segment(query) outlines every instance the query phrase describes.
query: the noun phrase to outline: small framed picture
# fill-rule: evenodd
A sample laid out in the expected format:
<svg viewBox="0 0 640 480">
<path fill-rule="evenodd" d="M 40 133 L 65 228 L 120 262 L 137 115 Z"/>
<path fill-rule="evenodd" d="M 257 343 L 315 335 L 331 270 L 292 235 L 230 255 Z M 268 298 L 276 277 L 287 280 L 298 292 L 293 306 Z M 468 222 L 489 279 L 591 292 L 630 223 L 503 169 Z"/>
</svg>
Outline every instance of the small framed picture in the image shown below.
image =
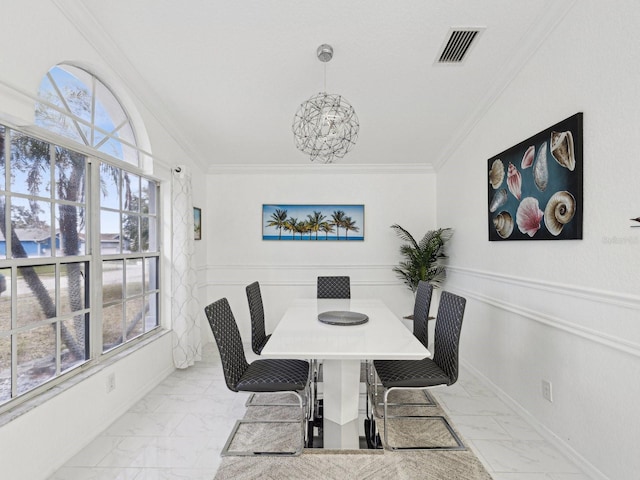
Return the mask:
<svg viewBox="0 0 640 480">
<path fill-rule="evenodd" d="M 197 240 L 201 240 L 202 236 L 202 229 L 201 212 L 201 208 L 195 207 L 193 208 L 194 214 L 194 239 Z"/>
</svg>

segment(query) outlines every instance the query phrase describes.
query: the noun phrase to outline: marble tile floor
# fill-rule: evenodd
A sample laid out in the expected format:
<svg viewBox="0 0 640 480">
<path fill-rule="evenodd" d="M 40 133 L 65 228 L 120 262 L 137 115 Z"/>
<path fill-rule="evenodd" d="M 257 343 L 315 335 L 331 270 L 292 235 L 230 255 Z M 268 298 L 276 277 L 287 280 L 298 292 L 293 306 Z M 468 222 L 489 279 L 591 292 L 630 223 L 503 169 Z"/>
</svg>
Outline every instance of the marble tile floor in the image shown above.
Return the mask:
<svg viewBox="0 0 640 480">
<path fill-rule="evenodd" d="M 221 460 L 220 452 L 235 421 L 244 415 L 247 395 L 230 392 L 226 387 L 215 344 L 207 344 L 203 361 L 188 370 L 177 370 L 72 458 L 47 480 L 212 480 Z M 463 369 L 455 386 L 436 390 L 434 394 L 464 436 L 471 449 L 475 452 L 495 480 L 589 480 L 588 476 L 555 449 L 470 373 Z M 255 358 L 248 347 L 247 356 L 249 361 Z"/>
</svg>

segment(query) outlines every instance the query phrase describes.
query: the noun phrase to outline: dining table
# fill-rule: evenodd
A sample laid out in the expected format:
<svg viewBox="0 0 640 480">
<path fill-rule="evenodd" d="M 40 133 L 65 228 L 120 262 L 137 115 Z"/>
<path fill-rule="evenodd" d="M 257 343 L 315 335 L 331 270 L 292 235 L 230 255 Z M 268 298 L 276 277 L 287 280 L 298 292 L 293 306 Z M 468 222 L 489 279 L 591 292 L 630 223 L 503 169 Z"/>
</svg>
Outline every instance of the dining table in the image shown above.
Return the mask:
<svg viewBox="0 0 640 480">
<path fill-rule="evenodd" d="M 263 358 L 302 359 L 322 361 L 323 413 L 323 448 L 348 449 L 358 449 L 360 444 L 358 428 L 361 362 L 380 359 L 417 360 L 430 357 L 430 352 L 406 327 L 401 320 L 378 298 L 326 299 L 307 299 L 295 299 L 284 314 L 261 353 Z M 352 323 L 340 324 L 343 318 Z"/>
</svg>

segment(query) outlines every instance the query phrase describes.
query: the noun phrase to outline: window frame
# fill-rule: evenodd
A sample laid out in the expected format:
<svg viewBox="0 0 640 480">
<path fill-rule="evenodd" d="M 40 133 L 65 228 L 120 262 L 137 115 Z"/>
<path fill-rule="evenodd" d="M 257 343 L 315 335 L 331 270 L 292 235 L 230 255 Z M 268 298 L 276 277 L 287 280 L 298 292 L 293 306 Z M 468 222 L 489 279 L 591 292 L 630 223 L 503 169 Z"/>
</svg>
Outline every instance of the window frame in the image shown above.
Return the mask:
<svg viewBox="0 0 640 480">
<path fill-rule="evenodd" d="M 137 134 L 131 117 L 109 85 L 85 68 L 69 63 L 60 63 L 50 68 L 41 81 L 35 103 L 36 117 L 36 125 L 43 130 L 65 138 L 79 145 L 86 146 L 94 152 L 100 152 L 109 157 L 140 168 L 143 163 L 143 156 L 151 157 L 150 153 L 143 151 L 137 144 Z M 91 109 L 89 119 L 81 117 L 72 111 L 68 103 L 68 97 L 60 90 L 51 73 L 57 67 L 77 80 L 91 92 Z M 118 123 L 119 126 L 112 131 L 108 131 L 96 124 L 96 94 L 101 89 L 108 93 L 116 104 L 125 120 Z M 61 134 L 41 124 L 38 118 L 38 110 L 41 105 L 67 118 L 76 125 L 78 136 L 82 138 L 83 143 L 76 140 L 73 136 Z M 136 153 L 136 162 L 131 162 L 111 155 L 98 149 L 104 143 L 112 140 L 130 149 Z M 49 82 L 63 106 L 56 105 L 42 96 L 42 86 L 45 81 Z M 133 143 L 116 135 L 127 124 L 133 138 Z M 100 133 L 104 138 L 94 147 L 95 132 Z M 79 124 L 85 126 L 88 130 L 91 138 L 87 139 L 85 134 L 79 129 Z M 87 85 L 80 76 L 86 76 L 90 79 L 92 85 Z M 78 70 L 79 76 L 74 74 L 74 70 Z"/>
<path fill-rule="evenodd" d="M 120 253 L 102 253 L 100 245 L 101 235 L 100 227 L 98 224 L 95 236 L 96 238 L 94 245 L 100 265 L 93 270 L 99 270 L 99 286 L 94 289 L 95 294 L 94 305 L 100 305 L 100 326 L 104 327 L 104 302 L 102 297 L 104 273 L 102 268 L 105 262 L 122 260 L 124 266 L 123 271 L 124 277 L 122 303 L 123 310 L 127 302 L 137 298 L 145 299 L 152 295 L 155 297 L 156 324 L 152 331 L 162 327 L 160 306 L 162 297 L 161 280 L 161 268 L 162 248 L 160 231 L 161 219 L 160 211 L 161 187 L 161 182 L 157 179 L 139 172 L 132 172 L 131 169 L 120 168 L 120 172 L 127 171 L 139 177 L 141 184 L 143 179 L 153 181 L 156 185 L 155 196 L 155 214 L 140 214 L 140 219 L 144 216 L 156 218 L 155 242 L 158 247 L 153 251 L 126 252 L 122 240 L 123 229 L 120 230 Z M 143 259 L 143 273 L 146 268 L 146 261 L 151 258 L 156 258 L 155 279 L 155 287 L 152 292 L 143 287 L 142 293 L 138 295 L 126 296 L 127 261 L 135 259 Z M 95 339 L 93 345 L 100 351 L 95 351 L 99 355 L 106 355 L 118 351 L 135 339 L 125 340 L 119 345 L 104 351 L 102 331 L 95 328 L 94 332 L 96 336 L 100 335 L 100 339 Z M 100 222 L 103 208 L 100 204 L 99 194 L 95 199 L 97 213 L 95 220 Z M 118 211 L 121 215 L 132 212 L 126 209 L 119 198 L 119 209 L 108 207 L 108 211 Z M 96 175 L 92 178 L 92 182 L 98 182 L 93 191 L 100 191 L 99 185 L 101 173 L 98 166 Z M 145 336 L 148 332 L 144 332 L 139 336 Z M 100 163 L 109 163 L 102 160 Z"/>
<path fill-rule="evenodd" d="M 88 299 L 88 306 L 85 302 L 84 316 L 90 315 L 89 348 L 85 360 L 65 371 L 61 371 L 57 362 L 56 375 L 37 386 L 0 403 L 1 414 L 39 396 L 53 388 L 126 352 L 132 352 L 141 344 L 146 344 L 152 338 L 162 335 L 167 331 L 163 324 L 163 282 L 162 204 L 163 184 L 162 180 L 144 171 L 141 166 L 145 157 L 152 158 L 150 154 L 132 144 L 127 145 L 137 150 L 138 166 L 119 159 L 38 126 L 21 127 L 2 120 L 6 132 L 13 131 L 50 144 L 50 148 L 60 147 L 85 156 L 86 174 L 85 231 L 85 255 L 71 256 L 54 255 L 49 257 L 12 258 L 10 253 L 0 261 L 0 268 L 11 268 L 13 285 L 17 282 L 15 273 L 20 266 L 29 265 L 55 264 L 58 286 L 62 264 L 82 261 L 89 272 L 89 285 L 85 284 L 85 295 Z M 155 326 L 113 348 L 103 352 L 102 333 L 103 314 L 102 293 L 102 263 L 105 257 L 100 250 L 100 163 L 105 163 L 140 177 L 141 181 L 149 181 L 155 183 L 155 252 L 143 251 L 122 254 L 127 258 L 142 258 L 145 265 L 148 258 L 155 258 Z M 11 342 L 11 369 L 15 368 L 17 363 L 15 342 Z M 11 300 L 11 327 L 12 336 L 17 301 Z M 9 157 L 5 155 L 5 179 L 9 180 Z M 57 309 L 55 321 L 60 322 L 72 315 L 60 314 Z M 53 195 L 51 201 L 51 207 L 63 203 Z M 11 396 L 15 391 L 15 374 L 12 373 Z M 11 215 L 8 208 L 4 221 L 11 224 Z M 60 346 L 59 326 L 56 338 L 56 347 Z M 2 193 L 11 191 L 11 185 L 7 183 Z M 10 153 L 10 140 L 5 147 Z M 143 299 L 148 292 L 144 288 Z"/>
</svg>

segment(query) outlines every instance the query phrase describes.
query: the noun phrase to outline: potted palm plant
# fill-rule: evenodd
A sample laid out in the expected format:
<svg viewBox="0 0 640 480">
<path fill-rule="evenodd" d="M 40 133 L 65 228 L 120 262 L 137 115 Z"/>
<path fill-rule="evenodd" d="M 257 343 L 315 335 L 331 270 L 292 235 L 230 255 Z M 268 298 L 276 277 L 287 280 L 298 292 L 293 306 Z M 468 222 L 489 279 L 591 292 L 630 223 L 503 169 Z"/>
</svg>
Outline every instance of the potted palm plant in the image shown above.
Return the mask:
<svg viewBox="0 0 640 480">
<path fill-rule="evenodd" d="M 419 280 L 427 281 L 435 288 L 440 286 L 445 277 L 444 259 L 446 259 L 444 248 L 445 244 L 453 234 L 453 230 L 449 228 L 442 228 L 428 231 L 420 241 L 416 241 L 414 237 L 405 229 L 397 224 L 391 226 L 399 237 L 406 242 L 400 248 L 403 259 L 393 270 L 415 294 Z"/>
</svg>

